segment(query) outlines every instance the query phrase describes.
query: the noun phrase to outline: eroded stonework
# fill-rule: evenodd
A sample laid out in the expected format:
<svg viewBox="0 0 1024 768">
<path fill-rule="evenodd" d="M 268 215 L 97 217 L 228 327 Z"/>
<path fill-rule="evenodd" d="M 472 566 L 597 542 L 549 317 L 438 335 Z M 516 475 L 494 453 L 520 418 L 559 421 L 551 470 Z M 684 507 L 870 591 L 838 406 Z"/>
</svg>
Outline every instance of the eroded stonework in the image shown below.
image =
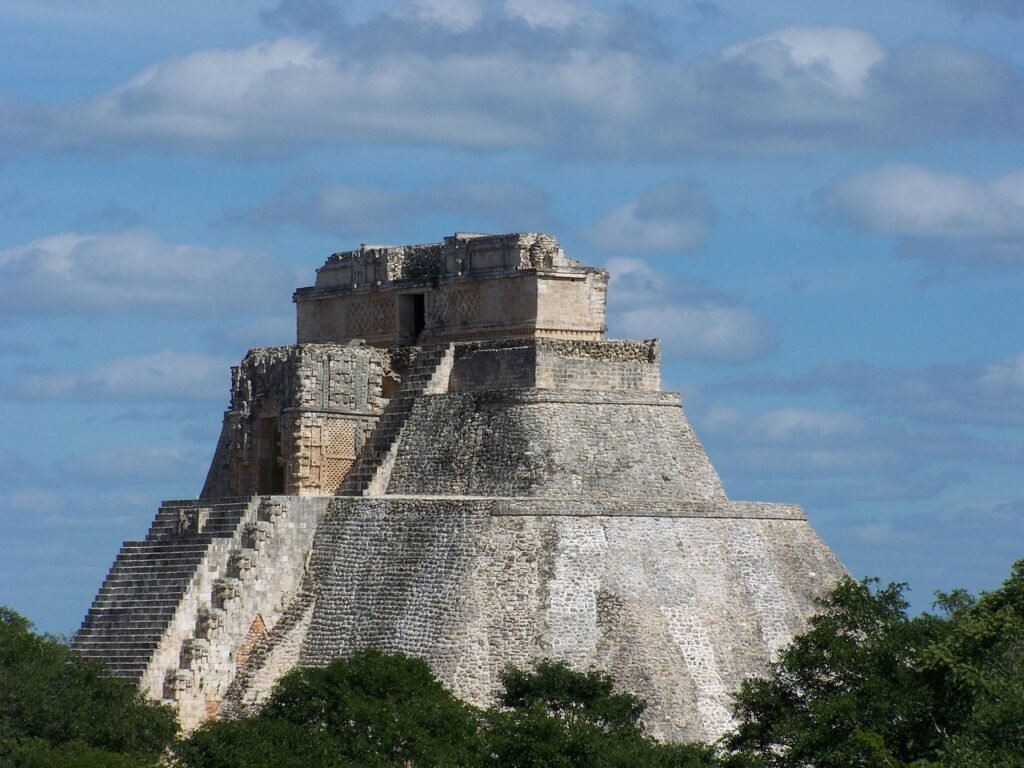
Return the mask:
<svg viewBox="0 0 1024 768">
<path fill-rule="evenodd" d="M 818 597 L 844 570 L 795 506 L 729 500 L 675 393 L 661 392 L 658 342 L 603 339 L 607 273 L 569 260 L 550 235 L 527 234 L 492 236 L 459 234 L 429 246 L 370 246 L 330 257 L 311 288 L 297 290 L 299 345 L 251 350 L 233 373 L 231 403 L 200 499 L 164 503 L 145 541 L 126 542 L 74 642 L 77 652 L 105 660 L 113 672 L 136 681 L 151 695 L 175 704 L 187 729 L 212 716 L 231 716 L 259 705 L 280 675 L 296 665 L 321 665 L 366 645 L 423 656 L 458 696 L 489 705 L 503 667 L 547 656 L 610 671 L 623 687 L 648 699 L 647 724 L 661 738 L 716 738 L 730 725 L 729 694 L 802 628 Z"/>
</svg>

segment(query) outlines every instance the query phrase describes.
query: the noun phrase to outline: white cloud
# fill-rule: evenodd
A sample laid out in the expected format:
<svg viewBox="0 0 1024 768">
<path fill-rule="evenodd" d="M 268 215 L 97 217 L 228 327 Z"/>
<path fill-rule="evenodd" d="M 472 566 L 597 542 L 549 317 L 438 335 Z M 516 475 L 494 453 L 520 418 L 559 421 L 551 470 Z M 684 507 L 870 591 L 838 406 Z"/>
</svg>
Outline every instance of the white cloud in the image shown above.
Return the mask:
<svg viewBox="0 0 1024 768">
<path fill-rule="evenodd" d="M 907 419 L 921 425 L 955 425 L 1012 430 L 1024 427 L 1024 353 L 1000 360 L 903 368 L 876 365 L 858 361 L 828 361 L 806 374 L 783 378 L 769 375 L 749 376 L 731 383 L 729 387 L 761 394 L 805 395 L 816 392 L 831 391 L 840 394 L 846 401 L 886 416 Z M 964 436 L 920 435 L 918 441 L 934 446 L 950 440 L 964 440 Z M 1020 450 L 1006 454 L 1020 460 Z"/>
<path fill-rule="evenodd" d="M 503 8 L 510 18 L 518 18 L 535 27 L 557 30 L 564 30 L 573 25 L 599 22 L 601 17 L 600 13 L 579 3 L 562 0 L 505 0 Z"/>
<path fill-rule="evenodd" d="M 811 410 L 802 408 L 784 408 L 763 413 L 756 417 L 751 425 L 752 433 L 770 441 L 802 440 L 824 437 L 828 438 L 853 436 L 864 432 L 864 424 L 861 419 L 848 412 Z"/>
<path fill-rule="evenodd" d="M 991 397 L 1024 397 L 1024 353 L 1011 358 L 984 366 L 977 376 L 978 390 Z"/>
<path fill-rule="evenodd" d="M 575 3 L 516 0 L 494 6 L 469 0 L 419 0 L 351 25 L 333 17 L 322 42 L 283 38 L 239 49 L 206 50 L 159 62 L 116 88 L 69 105 L 26 104 L 0 98 L 0 133 L 9 145 L 36 148 L 168 148 L 244 155 L 285 153 L 336 142 L 435 143 L 482 149 L 525 148 L 543 152 L 619 158 L 659 158 L 706 154 L 740 154 L 888 145 L 955 136 L 1020 138 L 1024 77 L 1009 64 L 946 44 L 922 43 L 887 51 L 866 31 L 840 27 L 791 27 L 723 48 L 719 55 L 686 62 L 663 47 L 655 23 L 637 24 L 635 15 L 589 9 Z M 291 3 L 301 9 L 277 9 L 304 29 L 329 10 L 318 4 Z"/>
<path fill-rule="evenodd" d="M 14 397 L 33 400 L 112 401 L 129 401 L 152 400 L 159 401 L 228 400 L 230 360 L 209 356 L 163 351 L 150 355 L 122 358 L 100 364 L 85 372 L 73 373 L 35 373 L 24 376 L 14 387 L 11 393 Z"/>
<path fill-rule="evenodd" d="M 1024 260 L 1024 172 L 1020 170 L 984 181 L 977 181 L 962 175 L 939 172 L 915 165 L 887 165 L 837 182 L 819 193 L 825 212 L 859 230 L 896 237 L 906 254 L 933 262 L 954 261 L 965 263 L 1012 263 Z"/>
<path fill-rule="evenodd" d="M 754 311 L 738 305 L 733 297 L 692 284 L 671 275 L 657 272 L 644 260 L 632 258 L 614 258 L 605 263 L 611 277 L 609 296 L 609 324 L 611 333 L 624 338 L 660 338 L 666 355 L 717 362 L 736 363 L 761 357 L 774 351 L 779 344 L 776 332 Z"/>
<path fill-rule="evenodd" d="M 923 167 L 910 165 L 888 165 L 842 181 L 827 189 L 828 204 L 853 224 L 868 231 L 892 235 L 923 237 L 1024 237 L 1024 170 L 979 183 L 961 175 L 938 172 Z"/>
<path fill-rule="evenodd" d="M 699 246 L 716 218 L 715 208 L 704 189 L 695 183 L 687 181 L 671 181 L 654 186 L 647 190 L 637 199 L 614 208 L 582 232 L 587 241 L 596 247 L 609 251 L 632 252 L 661 252 L 693 250 Z"/>
<path fill-rule="evenodd" d="M 67 500 L 59 493 L 52 490 L 36 488 L 17 489 L 7 494 L 0 494 L 0 505 L 12 512 L 34 515 L 56 513 L 65 507 Z"/>
<path fill-rule="evenodd" d="M 945 0 L 945 2 L 953 8 L 960 11 L 967 18 L 971 18 L 977 15 L 989 13 L 1017 20 L 1024 20 L 1024 5 L 1018 0 Z"/>
<path fill-rule="evenodd" d="M 775 31 L 768 35 L 729 47 L 722 53 L 725 61 L 750 63 L 763 75 L 782 85 L 792 85 L 800 82 L 798 75 L 847 97 L 863 96 L 871 69 L 886 58 L 886 53 L 872 35 L 861 30 L 845 27 L 790 27 Z"/>
<path fill-rule="evenodd" d="M 64 233 L 46 237 L 0 252 L 0 312 L 38 314 L 117 313 L 143 309 L 159 312 L 184 311 L 201 314 L 214 314 L 229 310 L 251 311 L 262 302 L 285 301 L 297 278 L 294 271 L 261 254 L 232 249 L 213 249 L 201 246 L 166 243 L 147 231 L 132 231 L 109 234 Z"/>
<path fill-rule="evenodd" d="M 225 221 L 260 227 L 291 225 L 335 235 L 388 236 L 408 220 L 445 213 L 452 214 L 453 226 L 462 229 L 477 227 L 507 231 L 530 231 L 551 229 L 553 222 L 546 193 L 535 185 L 511 179 L 493 179 L 481 181 L 449 179 L 427 187 L 407 191 L 329 182 L 314 178 L 295 178 L 280 191 L 246 210 L 229 213 Z"/>
<path fill-rule="evenodd" d="M 56 470 L 63 479 L 85 484 L 112 485 L 116 487 L 127 485 L 166 482 L 173 478 L 198 477 L 203 473 L 208 462 L 208 452 L 200 452 L 191 447 L 176 445 L 158 445 L 154 446 L 122 446 L 67 458 L 57 463 Z"/>
<path fill-rule="evenodd" d="M 483 14 L 483 9 L 480 0 L 409 0 L 390 12 L 397 18 L 438 25 L 452 31 L 463 32 L 478 24 Z"/>
<path fill-rule="evenodd" d="M 609 308 L 613 311 L 620 311 L 644 306 L 662 300 L 664 288 L 664 278 L 650 266 L 648 262 L 638 258 L 628 258 L 617 257 L 608 260 L 604 266 L 610 273 Z"/>
<path fill-rule="evenodd" d="M 717 304 L 700 306 L 679 306 L 665 305 L 627 310 L 618 317 L 617 325 L 627 338 L 658 336 L 667 353 L 688 358 L 722 362 L 740 362 L 760 357 L 775 348 L 777 341 L 757 315 L 748 309 Z"/>
</svg>

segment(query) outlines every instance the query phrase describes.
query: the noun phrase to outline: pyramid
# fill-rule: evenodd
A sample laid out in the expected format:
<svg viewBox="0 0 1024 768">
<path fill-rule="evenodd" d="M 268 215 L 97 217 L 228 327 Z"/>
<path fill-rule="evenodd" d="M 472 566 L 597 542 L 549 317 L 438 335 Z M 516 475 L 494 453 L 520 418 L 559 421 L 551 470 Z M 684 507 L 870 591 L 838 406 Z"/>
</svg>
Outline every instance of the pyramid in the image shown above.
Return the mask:
<svg viewBox="0 0 1024 768">
<path fill-rule="evenodd" d="M 233 716 L 256 708 L 280 676 L 297 665 L 319 665 L 369 646 L 424 657 L 448 688 L 473 704 L 490 704 L 503 668 L 549 657 L 610 672 L 621 687 L 647 699 L 646 726 L 661 739 L 715 739 L 731 725 L 730 694 L 803 628 L 819 597 L 845 572 L 798 506 L 729 500 L 675 393 L 661 391 L 658 340 L 607 340 L 605 318 L 608 273 L 568 258 L 551 235 L 456 233 L 439 243 L 409 246 L 368 245 L 328 257 L 313 286 L 296 290 L 297 344 L 251 350 L 232 372 L 231 400 L 203 491 L 197 499 L 164 502 L 144 540 L 125 542 L 73 642 L 77 653 L 103 660 L 114 674 L 175 705 L 185 729 L 214 716 Z"/>
</svg>

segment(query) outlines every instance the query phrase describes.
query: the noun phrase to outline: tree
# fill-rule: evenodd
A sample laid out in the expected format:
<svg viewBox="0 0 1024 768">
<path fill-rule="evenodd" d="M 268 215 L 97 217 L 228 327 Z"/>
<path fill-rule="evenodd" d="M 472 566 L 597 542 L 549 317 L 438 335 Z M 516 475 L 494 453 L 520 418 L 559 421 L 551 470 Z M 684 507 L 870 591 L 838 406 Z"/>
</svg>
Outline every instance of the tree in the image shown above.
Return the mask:
<svg viewBox="0 0 1024 768">
<path fill-rule="evenodd" d="M 1024 561 L 1017 561 L 1012 568 L 1011 575 L 1000 588 L 975 600 L 962 591 L 939 595 L 938 605 L 948 616 L 947 631 L 922 654 L 920 666 L 952 724 L 942 754 L 942 764 L 959 768 L 1016 768 L 1024 763 Z"/>
<path fill-rule="evenodd" d="M 613 768 L 671 766 L 694 768 L 714 765 L 713 750 L 705 745 L 690 744 L 668 745 L 657 743 L 645 733 L 640 718 L 647 705 L 634 694 L 614 692 L 614 681 L 608 674 L 594 670 L 586 672 L 576 671 L 563 661 L 544 660 L 535 664 L 530 671 L 507 668 L 501 676 L 503 690 L 498 697 L 500 706 L 489 712 L 487 765 L 511 768 L 545 767 L 574 768 Z"/>
<path fill-rule="evenodd" d="M 337 659 L 324 668 L 298 668 L 284 675 L 259 713 L 248 719 L 209 722 L 176 749 L 181 761 L 194 768 L 232 768 L 236 766 L 325 766 L 466 766 L 479 764 L 481 743 L 477 737 L 480 713 L 448 692 L 421 659 L 369 649 L 360 651 L 348 659 Z"/>
<path fill-rule="evenodd" d="M 769 668 L 766 678 L 746 680 L 735 698 L 736 729 L 722 740 L 729 765 L 774 768 L 845 768 L 852 766 L 887 768 L 941 766 L 952 768 L 1009 768 L 1024 763 L 1024 561 L 1015 564 L 1010 579 L 999 589 L 975 600 L 961 590 L 938 597 L 939 614 L 908 617 L 903 584 L 879 588 L 877 580 L 843 580 L 821 603 L 822 610 Z"/>
<path fill-rule="evenodd" d="M 712 765 L 710 747 L 660 745 L 643 733 L 639 720 L 645 705 L 637 696 L 614 692 L 611 678 L 601 672 L 576 672 L 563 663 L 541 662 L 528 672 L 509 668 L 503 675 L 499 704 L 486 712 L 459 701 L 436 680 L 423 660 L 368 649 L 319 669 L 296 669 L 284 676 L 258 714 L 238 720 L 207 723 L 175 749 L 180 762 L 189 768 L 337 768 L 347 766 L 457 766 L 461 768 L 535 766 L 562 767 L 699 768 Z"/>
<path fill-rule="evenodd" d="M 60 639 L 35 633 L 30 622 L 10 609 L 0 607 L 0 763 L 28 768 L 36 766 L 154 766 L 175 737 L 177 726 L 174 714 L 170 708 L 150 703 L 129 682 L 109 677 L 102 665 L 77 657 Z"/>
</svg>

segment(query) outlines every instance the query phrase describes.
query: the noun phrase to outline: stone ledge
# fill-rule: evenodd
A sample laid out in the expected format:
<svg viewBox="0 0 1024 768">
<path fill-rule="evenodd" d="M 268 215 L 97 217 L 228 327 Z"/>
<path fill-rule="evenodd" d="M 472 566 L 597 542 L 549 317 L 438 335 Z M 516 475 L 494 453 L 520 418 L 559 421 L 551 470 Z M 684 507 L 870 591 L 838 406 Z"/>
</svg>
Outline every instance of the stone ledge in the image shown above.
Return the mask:
<svg viewBox="0 0 1024 768">
<path fill-rule="evenodd" d="M 682 502 L 674 500 L 644 500 L 640 501 L 629 499 L 574 500 L 537 498 L 533 499 L 517 499 L 500 502 L 490 513 L 496 516 L 525 515 L 536 516 L 604 516 L 694 518 L 721 518 L 807 520 L 804 511 L 797 505 L 754 502 L 715 501 L 707 502 Z"/>
<path fill-rule="evenodd" d="M 624 391 L 589 389 L 557 390 L 530 387 L 488 390 L 479 390 L 431 395 L 421 395 L 420 398 L 474 398 L 482 404 L 498 403 L 504 405 L 553 403 L 558 404 L 635 405 L 674 407 L 681 407 L 681 397 L 678 392 L 664 391 Z"/>
<path fill-rule="evenodd" d="M 374 497 L 335 497 L 334 509 L 346 506 L 388 506 L 405 502 L 433 504 L 468 504 L 475 511 L 493 516 L 528 516 L 637 517 L 756 519 L 769 519 L 807 521 L 807 516 L 799 505 L 740 501 L 689 502 L 672 499 L 639 500 L 622 498 L 586 499 L 570 499 L 554 497 L 504 497 L 482 496 L 416 495 L 387 495 Z"/>
</svg>

